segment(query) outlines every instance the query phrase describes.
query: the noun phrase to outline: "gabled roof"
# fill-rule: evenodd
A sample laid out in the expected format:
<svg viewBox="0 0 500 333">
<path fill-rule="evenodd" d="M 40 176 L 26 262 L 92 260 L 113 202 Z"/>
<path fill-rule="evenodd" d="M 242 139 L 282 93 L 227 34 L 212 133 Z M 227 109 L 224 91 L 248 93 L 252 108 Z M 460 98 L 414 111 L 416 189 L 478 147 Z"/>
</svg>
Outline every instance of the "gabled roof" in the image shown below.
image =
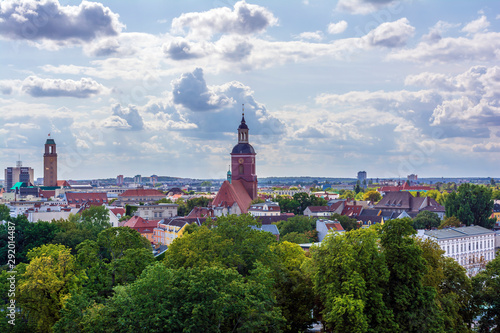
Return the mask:
<svg viewBox="0 0 500 333">
<path fill-rule="evenodd" d="M 330 206 L 309 206 L 307 207 L 310 211 L 314 213 L 325 212 L 332 212 L 339 208 L 343 203 L 344 202 L 340 201 L 335 203 Z"/>
<path fill-rule="evenodd" d="M 276 225 L 272 224 L 268 224 L 270 225 L 263 225 L 259 227 L 255 226 L 250 226 L 252 229 L 262 231 L 266 231 L 271 233 L 274 235 L 278 235 L 280 234 L 278 229 Z"/>
<path fill-rule="evenodd" d="M 65 194 L 68 204 L 75 205 L 83 205 L 83 204 L 99 206 L 108 202 L 107 195 L 106 193 L 100 192 L 87 193 L 81 192 L 66 192 Z"/>
<path fill-rule="evenodd" d="M 162 192 L 158 190 L 154 189 L 130 189 L 118 195 L 121 197 L 139 197 L 152 196 L 165 197 L 166 195 Z"/>
<path fill-rule="evenodd" d="M 328 223 L 325 223 L 327 230 L 331 230 L 339 232 L 345 231 L 341 224 L 338 222 L 332 222 Z"/>
<path fill-rule="evenodd" d="M 346 205 L 343 210 L 341 214 L 341 215 L 352 216 L 357 216 L 361 215 L 362 209 L 363 211 L 363 206 L 353 205 Z"/>
<path fill-rule="evenodd" d="M 227 180 L 222 183 L 221 187 L 212 202 L 212 206 L 214 209 L 218 207 L 230 207 L 237 203 L 240 209 L 243 214 L 247 213 L 251 202 L 251 198 L 240 180 L 233 180 L 231 184 Z"/>
<path fill-rule="evenodd" d="M 134 229 L 142 233 L 146 232 L 150 232 L 152 233 L 154 228 L 155 228 L 160 220 L 150 220 L 144 219 L 138 216 L 134 216 L 129 219 L 129 220 L 125 222 L 123 226 L 126 226 Z"/>
</svg>

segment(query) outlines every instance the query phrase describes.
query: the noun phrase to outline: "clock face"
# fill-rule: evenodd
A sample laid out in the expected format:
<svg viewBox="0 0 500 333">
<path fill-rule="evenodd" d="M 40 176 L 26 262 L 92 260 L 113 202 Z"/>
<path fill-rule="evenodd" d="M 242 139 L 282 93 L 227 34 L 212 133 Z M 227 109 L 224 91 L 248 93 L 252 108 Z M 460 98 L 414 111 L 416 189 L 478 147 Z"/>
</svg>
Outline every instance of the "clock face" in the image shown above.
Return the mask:
<svg viewBox="0 0 500 333">
<path fill-rule="evenodd" d="M 241 165 L 244 161 L 244 160 L 245 159 L 241 158 L 238 160 Z"/>
</svg>

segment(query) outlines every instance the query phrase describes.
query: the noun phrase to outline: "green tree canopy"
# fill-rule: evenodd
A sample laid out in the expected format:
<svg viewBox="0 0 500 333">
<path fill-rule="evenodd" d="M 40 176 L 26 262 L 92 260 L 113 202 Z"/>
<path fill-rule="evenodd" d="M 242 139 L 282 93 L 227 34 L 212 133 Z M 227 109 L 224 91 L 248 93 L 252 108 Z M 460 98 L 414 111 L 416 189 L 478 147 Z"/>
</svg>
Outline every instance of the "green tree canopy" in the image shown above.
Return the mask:
<svg viewBox="0 0 500 333">
<path fill-rule="evenodd" d="M 413 220 L 413 227 L 416 229 L 427 229 L 438 228 L 442 222 L 438 215 L 438 214 L 428 211 L 422 211 L 417 214 L 417 215 Z"/>
<path fill-rule="evenodd" d="M 474 224 L 491 229 L 495 223 L 494 219 L 490 218 L 493 207 L 492 192 L 491 188 L 484 186 L 465 183 L 466 184 L 461 184 L 457 191 L 449 194 L 446 198 L 445 202 L 446 216 L 449 217 L 454 216 L 467 226 Z"/>
</svg>

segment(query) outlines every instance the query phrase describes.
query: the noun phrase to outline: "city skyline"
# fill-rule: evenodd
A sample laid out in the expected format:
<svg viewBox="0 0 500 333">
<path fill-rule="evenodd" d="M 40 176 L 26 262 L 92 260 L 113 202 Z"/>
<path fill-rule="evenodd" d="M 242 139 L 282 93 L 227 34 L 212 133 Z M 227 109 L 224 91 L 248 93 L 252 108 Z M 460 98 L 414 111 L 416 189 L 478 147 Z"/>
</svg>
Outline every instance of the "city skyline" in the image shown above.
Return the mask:
<svg viewBox="0 0 500 333">
<path fill-rule="evenodd" d="M 366 170 L 369 177 L 396 178 L 418 173 L 419 177 L 496 177 L 500 155 L 500 21 L 500 5 L 489 1 L 389 1 L 359 0 L 278 2 L 254 1 L 201 1 L 91 2 L 22 0 L 2 2 L 0 6 L 0 56 L 3 65 L 0 74 L 0 160 L 2 169 L 15 165 L 19 155 L 24 165 L 35 169 L 35 179 L 43 176 L 43 147 L 49 133 L 58 147 L 58 179 L 91 179 L 140 174 L 205 179 L 225 179 L 244 103 L 250 142 L 255 149 L 258 178 L 278 176 L 313 176 L 355 178 L 358 171 Z"/>
</svg>

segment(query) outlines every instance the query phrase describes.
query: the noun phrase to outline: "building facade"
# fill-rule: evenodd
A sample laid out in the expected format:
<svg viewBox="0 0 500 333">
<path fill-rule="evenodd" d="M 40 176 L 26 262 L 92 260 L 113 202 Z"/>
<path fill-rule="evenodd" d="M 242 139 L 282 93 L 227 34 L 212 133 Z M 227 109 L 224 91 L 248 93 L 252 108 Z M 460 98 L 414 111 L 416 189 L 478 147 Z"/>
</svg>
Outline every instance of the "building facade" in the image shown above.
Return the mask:
<svg viewBox="0 0 500 333">
<path fill-rule="evenodd" d="M 137 208 L 135 215 L 139 216 L 145 219 L 159 219 L 178 216 L 177 215 L 178 204 L 173 204 L 161 203 L 163 204 L 146 205 L 142 205 L 136 206 Z"/>
<path fill-rule="evenodd" d="M 445 251 L 444 256 L 450 257 L 454 259 L 465 268 L 470 276 L 476 275 L 478 271 L 484 268 L 487 263 L 495 258 L 495 232 L 491 230 L 478 226 L 469 226 L 467 227 L 452 228 L 437 230 L 428 230 L 424 232 L 424 238 L 430 238 L 437 242 L 443 251 Z"/>
<path fill-rule="evenodd" d="M 30 184 L 34 184 L 34 170 L 30 167 L 23 167 L 21 161 L 16 162 L 16 167 L 7 167 L 5 170 L 5 182 L 4 186 L 7 192 L 11 192 L 11 188 L 18 182 L 22 182 L 26 184 L 26 186 L 30 186 Z"/>
<path fill-rule="evenodd" d="M 267 202 L 261 203 L 251 205 L 247 212 L 253 216 L 279 216 L 281 213 L 279 203 L 270 201 L 268 200 Z"/>
</svg>

